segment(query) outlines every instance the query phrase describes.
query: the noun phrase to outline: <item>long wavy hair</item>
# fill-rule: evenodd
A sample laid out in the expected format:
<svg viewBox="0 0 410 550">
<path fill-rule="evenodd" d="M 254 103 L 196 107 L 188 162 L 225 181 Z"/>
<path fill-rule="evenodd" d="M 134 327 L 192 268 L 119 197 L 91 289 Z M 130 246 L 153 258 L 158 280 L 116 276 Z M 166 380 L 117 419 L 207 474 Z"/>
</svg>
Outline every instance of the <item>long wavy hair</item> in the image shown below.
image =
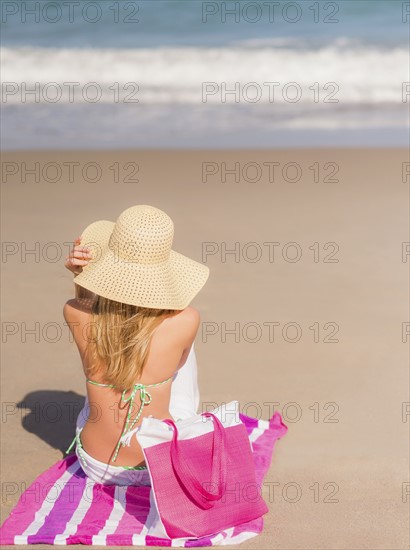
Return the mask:
<svg viewBox="0 0 410 550">
<path fill-rule="evenodd" d="M 126 304 L 95 295 L 91 310 L 90 321 L 87 333 L 87 339 L 88 377 L 101 373 L 104 383 L 113 384 L 121 390 L 130 390 L 142 374 L 148 355 L 151 338 L 155 330 L 165 317 L 170 316 L 179 310 L 148 308 Z"/>
</svg>

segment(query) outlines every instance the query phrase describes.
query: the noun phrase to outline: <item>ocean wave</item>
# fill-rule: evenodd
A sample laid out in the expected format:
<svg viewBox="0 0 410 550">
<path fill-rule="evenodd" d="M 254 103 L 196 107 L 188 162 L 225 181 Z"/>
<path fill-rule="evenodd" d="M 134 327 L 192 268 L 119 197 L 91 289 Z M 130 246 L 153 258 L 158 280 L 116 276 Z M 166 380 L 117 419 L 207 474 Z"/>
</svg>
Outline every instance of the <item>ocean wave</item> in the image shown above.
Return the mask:
<svg viewBox="0 0 410 550">
<path fill-rule="evenodd" d="M 93 102 L 94 96 L 100 102 L 138 102 L 150 104 L 253 103 L 331 103 L 376 105 L 401 102 L 403 83 L 408 81 L 408 51 L 400 46 L 386 51 L 380 48 L 336 43 L 313 50 L 291 48 L 288 42 L 276 47 L 254 43 L 253 48 L 237 47 L 208 48 L 204 47 L 113 49 L 3 48 L 1 53 L 2 73 L 2 105 L 22 103 L 23 92 L 27 103 L 53 102 L 55 97 L 62 104 L 76 101 Z"/>
</svg>

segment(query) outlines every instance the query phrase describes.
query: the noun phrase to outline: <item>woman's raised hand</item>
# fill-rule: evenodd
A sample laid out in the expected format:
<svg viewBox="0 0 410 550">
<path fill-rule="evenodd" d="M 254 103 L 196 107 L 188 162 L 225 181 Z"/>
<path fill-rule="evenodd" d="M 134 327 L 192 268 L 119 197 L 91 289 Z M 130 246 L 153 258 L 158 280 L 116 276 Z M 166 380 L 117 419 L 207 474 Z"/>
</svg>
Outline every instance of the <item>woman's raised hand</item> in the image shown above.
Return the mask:
<svg viewBox="0 0 410 550">
<path fill-rule="evenodd" d="M 71 271 L 76 275 L 80 274 L 82 272 L 83 266 L 87 265 L 92 256 L 90 249 L 88 247 L 82 246 L 80 244 L 82 236 L 79 236 L 74 242 L 74 246 L 70 252 L 69 256 L 66 258 L 65 267 Z"/>
</svg>

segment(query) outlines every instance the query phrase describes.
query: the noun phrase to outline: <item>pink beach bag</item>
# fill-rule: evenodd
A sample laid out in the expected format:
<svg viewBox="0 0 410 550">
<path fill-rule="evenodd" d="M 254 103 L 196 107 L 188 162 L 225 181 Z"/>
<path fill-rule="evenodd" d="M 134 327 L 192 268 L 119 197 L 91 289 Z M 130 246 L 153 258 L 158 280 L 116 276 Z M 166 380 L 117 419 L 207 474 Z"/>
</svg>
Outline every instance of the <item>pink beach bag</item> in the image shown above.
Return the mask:
<svg viewBox="0 0 410 550">
<path fill-rule="evenodd" d="M 238 401 L 233 401 L 209 412 L 205 412 L 176 422 L 170 419 L 162 420 L 147 417 L 143 419 L 137 438 L 143 450 L 151 480 L 152 490 L 162 529 L 170 539 L 209 536 L 224 530 L 260 517 L 269 511 L 261 495 L 261 488 L 256 484 L 252 448 L 246 428 L 239 418 Z"/>
</svg>

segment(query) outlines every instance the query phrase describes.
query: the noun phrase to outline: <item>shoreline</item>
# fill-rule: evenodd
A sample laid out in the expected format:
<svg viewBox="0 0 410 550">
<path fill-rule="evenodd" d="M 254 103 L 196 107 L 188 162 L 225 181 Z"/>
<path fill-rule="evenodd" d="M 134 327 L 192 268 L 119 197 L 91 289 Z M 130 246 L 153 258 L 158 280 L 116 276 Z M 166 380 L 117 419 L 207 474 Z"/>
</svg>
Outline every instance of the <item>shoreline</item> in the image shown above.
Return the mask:
<svg viewBox="0 0 410 550">
<path fill-rule="evenodd" d="M 239 147 L 232 146 L 223 148 L 215 147 L 181 148 L 179 147 L 137 147 L 101 148 L 95 148 L 49 149 L 36 148 L 18 149 L 0 149 L 0 153 L 6 155 L 39 153 L 62 154 L 76 154 L 99 153 L 103 154 L 116 153 L 135 153 L 139 152 L 146 153 L 195 153 L 205 152 L 226 153 L 235 153 L 236 151 L 253 153 L 279 151 L 289 151 L 293 150 L 310 152 L 326 150 L 361 151 L 369 151 L 375 149 L 384 149 L 388 151 L 395 150 L 409 151 L 407 146 L 385 145 L 376 146 L 368 145 L 339 147 L 330 145 L 323 146 L 314 146 L 272 147 Z"/>
<path fill-rule="evenodd" d="M 68 152 L 73 151 L 149 151 L 153 150 L 164 151 L 191 151 L 214 150 L 226 151 L 241 150 L 276 150 L 299 149 L 368 149 L 373 148 L 382 149 L 408 148 L 410 144 L 409 128 L 405 126 L 401 127 L 387 127 L 345 128 L 334 130 L 302 128 L 298 129 L 278 128 L 274 131 L 234 129 L 229 132 L 220 132 L 212 128 L 208 129 L 201 128 L 193 133 L 186 132 L 162 126 L 162 132 L 152 133 L 146 128 L 129 131 L 122 135 L 107 137 L 108 128 L 103 127 L 94 134 L 88 128 L 84 132 L 84 138 L 76 136 L 71 132 L 67 132 L 67 138 L 56 137 L 56 144 L 51 144 L 49 138 L 42 139 L 37 131 L 27 132 L 27 137 L 15 135 L 9 146 L 3 145 L 2 153 L 38 151 Z M 90 146 L 94 141 L 96 146 Z M 119 143 L 113 147 L 113 142 Z M 8 131 L 3 128 L 4 134 Z M 74 148 L 73 143 L 78 144 Z"/>
</svg>

